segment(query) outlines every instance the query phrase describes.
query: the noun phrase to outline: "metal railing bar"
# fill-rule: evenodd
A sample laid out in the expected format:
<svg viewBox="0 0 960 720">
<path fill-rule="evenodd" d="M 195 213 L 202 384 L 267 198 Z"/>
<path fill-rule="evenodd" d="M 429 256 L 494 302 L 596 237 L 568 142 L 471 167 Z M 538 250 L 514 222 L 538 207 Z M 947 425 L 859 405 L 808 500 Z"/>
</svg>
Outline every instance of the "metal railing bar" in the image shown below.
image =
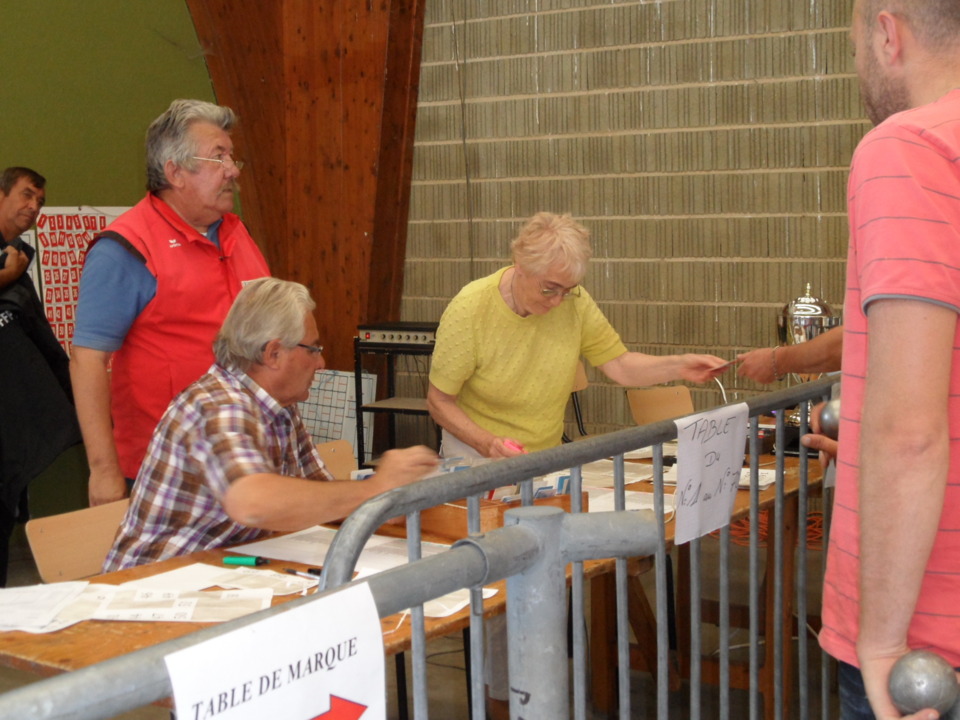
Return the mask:
<svg viewBox="0 0 960 720">
<path fill-rule="evenodd" d="M 546 450 L 503 460 L 432 478 L 393 490 L 368 501 L 344 521 L 331 546 L 321 579 L 321 588 L 335 587 L 349 581 L 363 545 L 379 526 L 388 519 L 421 509 L 479 494 L 495 488 L 588 463 L 598 459 L 613 457 L 632 450 L 672 440 L 677 437 L 676 426 L 670 419 L 647 425 L 595 436 Z M 802 401 L 821 397 L 836 380 L 828 378 L 750 398 L 746 402 L 750 416 L 768 414 L 777 409 Z"/>
<path fill-rule="evenodd" d="M 654 486 L 654 511 L 656 516 L 658 541 L 655 559 L 657 634 L 657 715 L 659 720 L 666 720 L 669 712 L 669 621 L 667 585 L 666 521 L 663 476 L 663 445 L 659 443 L 653 446 Z"/>
</svg>

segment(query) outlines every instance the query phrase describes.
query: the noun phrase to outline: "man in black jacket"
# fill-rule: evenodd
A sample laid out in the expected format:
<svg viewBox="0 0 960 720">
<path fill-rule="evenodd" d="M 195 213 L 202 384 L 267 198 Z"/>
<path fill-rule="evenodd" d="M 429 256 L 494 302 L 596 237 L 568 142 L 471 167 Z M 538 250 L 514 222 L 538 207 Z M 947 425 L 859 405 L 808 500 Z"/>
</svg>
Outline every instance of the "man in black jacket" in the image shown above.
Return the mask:
<svg viewBox="0 0 960 720">
<path fill-rule="evenodd" d="M 0 175 L 0 377 L 5 378 L 0 394 L 0 588 L 6 585 L 9 543 L 15 523 L 27 520 L 27 484 L 50 465 L 66 448 L 79 443 L 81 439 L 72 402 L 68 358 L 50 327 L 32 279 L 26 271 L 36 251 L 18 236 L 33 226 L 45 200 L 45 179 L 33 170 L 11 166 Z"/>
</svg>

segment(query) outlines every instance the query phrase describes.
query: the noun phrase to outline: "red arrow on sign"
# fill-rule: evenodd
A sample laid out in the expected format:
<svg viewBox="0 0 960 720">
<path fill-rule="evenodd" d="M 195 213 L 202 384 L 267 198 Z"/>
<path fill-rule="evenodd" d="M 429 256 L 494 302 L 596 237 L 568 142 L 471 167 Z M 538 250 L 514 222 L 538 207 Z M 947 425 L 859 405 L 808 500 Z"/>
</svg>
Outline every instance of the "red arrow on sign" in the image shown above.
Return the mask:
<svg viewBox="0 0 960 720">
<path fill-rule="evenodd" d="M 330 709 L 326 712 L 313 718 L 312 720 L 359 720 L 368 707 L 336 696 L 331 696 L 330 705 Z"/>
</svg>

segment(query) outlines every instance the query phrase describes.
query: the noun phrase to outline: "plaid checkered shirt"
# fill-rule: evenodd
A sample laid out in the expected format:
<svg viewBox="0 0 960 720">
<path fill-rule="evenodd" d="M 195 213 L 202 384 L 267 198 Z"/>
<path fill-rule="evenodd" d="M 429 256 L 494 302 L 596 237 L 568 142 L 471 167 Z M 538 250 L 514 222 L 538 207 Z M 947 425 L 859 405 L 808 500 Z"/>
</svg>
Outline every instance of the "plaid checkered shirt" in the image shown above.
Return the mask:
<svg viewBox="0 0 960 720">
<path fill-rule="evenodd" d="M 224 511 L 222 501 L 231 483 L 251 474 L 270 473 L 316 480 L 331 480 L 294 405 L 284 408 L 242 371 L 227 369 L 215 364 L 209 371 L 172 401 L 155 431 L 134 487 L 131 503 L 104 566 L 104 573 L 205 549 L 246 542 L 267 535 L 269 531 L 237 524 Z"/>
</svg>

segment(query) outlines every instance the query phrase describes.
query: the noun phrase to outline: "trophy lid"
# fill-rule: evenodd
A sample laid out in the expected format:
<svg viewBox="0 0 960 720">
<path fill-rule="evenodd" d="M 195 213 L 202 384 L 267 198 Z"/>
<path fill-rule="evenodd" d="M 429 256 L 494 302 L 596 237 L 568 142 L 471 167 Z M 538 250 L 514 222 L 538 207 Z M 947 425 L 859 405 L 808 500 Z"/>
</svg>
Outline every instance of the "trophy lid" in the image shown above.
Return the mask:
<svg viewBox="0 0 960 720">
<path fill-rule="evenodd" d="M 808 340 L 827 329 L 839 324 L 840 318 L 835 315 L 829 304 L 811 294 L 811 284 L 807 283 L 804 295 L 796 298 L 784 306 L 778 319 L 778 337 L 781 345 L 797 344 Z"/>
<path fill-rule="evenodd" d="M 798 316 L 805 318 L 823 317 L 828 318 L 834 317 L 833 311 L 829 304 L 811 294 L 811 284 L 807 283 L 804 295 L 796 298 L 785 305 L 781 312 L 781 316 L 785 318 L 790 318 Z"/>
</svg>

